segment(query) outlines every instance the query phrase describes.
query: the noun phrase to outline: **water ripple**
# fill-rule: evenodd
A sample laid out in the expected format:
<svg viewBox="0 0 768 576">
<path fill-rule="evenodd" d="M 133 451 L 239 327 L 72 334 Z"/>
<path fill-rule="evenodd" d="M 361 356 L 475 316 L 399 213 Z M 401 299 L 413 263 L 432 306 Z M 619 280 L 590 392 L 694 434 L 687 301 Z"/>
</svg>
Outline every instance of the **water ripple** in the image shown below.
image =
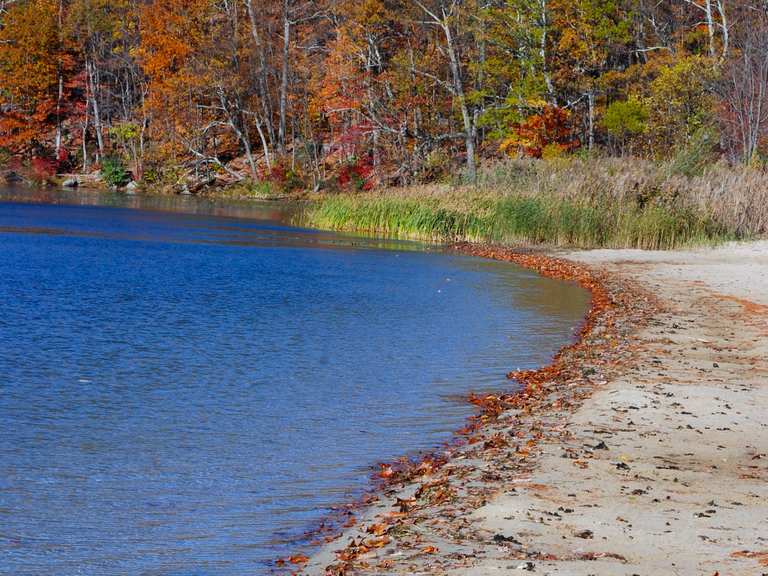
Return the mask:
<svg viewBox="0 0 768 576">
<path fill-rule="evenodd" d="M 21 202 L 16 192 L 13 201 L 0 202 L 0 570 L 0 574 L 29 575 L 129 574 L 218 576 L 267 573 L 269 560 L 286 552 L 290 542 L 337 503 L 359 494 L 367 485 L 370 467 L 380 460 L 434 447 L 447 440 L 470 412 L 457 396 L 507 385 L 504 375 L 509 369 L 539 365 L 569 339 L 584 310 L 587 296 L 576 287 L 544 279 L 509 265 L 423 250 L 414 244 L 368 242 L 361 239 L 290 228 L 270 216 L 241 220 L 200 208 L 182 213 L 109 207 Z"/>
</svg>

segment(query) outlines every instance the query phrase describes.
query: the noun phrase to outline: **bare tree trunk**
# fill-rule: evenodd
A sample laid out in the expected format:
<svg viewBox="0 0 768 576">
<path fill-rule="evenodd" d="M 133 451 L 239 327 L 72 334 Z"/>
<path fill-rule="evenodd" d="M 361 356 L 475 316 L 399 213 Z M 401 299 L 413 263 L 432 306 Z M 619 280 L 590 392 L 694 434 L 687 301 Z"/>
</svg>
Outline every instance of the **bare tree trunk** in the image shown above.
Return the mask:
<svg viewBox="0 0 768 576">
<path fill-rule="evenodd" d="M 442 28 L 445 36 L 450 65 L 454 93 L 458 100 L 462 116 L 464 132 L 465 147 L 467 157 L 466 161 L 467 173 L 468 177 L 473 183 L 476 179 L 475 148 L 474 141 L 474 132 L 472 118 L 466 101 L 461 74 L 460 66 L 456 52 L 453 37 L 447 17 L 443 12 L 443 19 Z"/>
<path fill-rule="evenodd" d="M 541 28 L 540 51 L 540 56 L 542 64 L 542 70 L 549 97 L 552 104 L 556 104 L 554 87 L 548 70 L 546 45 L 547 45 L 548 30 L 547 7 L 547 0 L 540 0 L 540 16 Z"/>
<path fill-rule="evenodd" d="M 715 56 L 715 38 L 714 23 L 712 7 L 712 0 L 705 0 L 704 10 L 709 40 L 709 53 L 712 58 L 716 57 Z"/>
<path fill-rule="evenodd" d="M 61 69 L 58 70 L 58 92 L 56 108 L 56 125 L 55 148 L 55 153 L 57 160 L 61 157 L 60 156 L 62 145 L 62 123 L 61 112 L 63 97 L 63 78 Z"/>
<path fill-rule="evenodd" d="M 266 63 L 266 58 L 264 48 L 259 31 L 258 20 L 252 0 L 246 0 L 247 11 L 249 17 L 252 36 L 258 56 L 258 69 L 256 73 L 257 84 L 262 111 L 267 130 L 266 135 L 269 135 L 269 144 L 274 145 L 275 140 L 272 120 L 272 116 L 269 91 L 267 87 L 267 75 L 268 71 Z M 270 163 L 270 156 L 267 141 L 261 125 L 257 125 L 264 150 L 266 159 L 268 164 Z"/>
<path fill-rule="evenodd" d="M 708 35 L 708 49 L 710 57 L 715 58 L 715 26 L 716 28 L 712 0 L 704 0 L 703 6 L 694 0 L 684 0 L 685 2 L 703 12 Z M 727 34 L 727 21 L 726 21 L 723 0 L 716 0 L 718 10 L 720 13 L 723 31 L 724 45 L 728 44 L 726 38 Z M 727 51 L 726 46 L 723 52 Z"/>
<path fill-rule="evenodd" d="M 87 140 L 87 134 L 89 122 L 89 109 L 87 105 L 85 108 L 85 116 L 83 124 L 82 135 L 82 172 L 87 174 L 88 168 L 88 163 Z"/>
<path fill-rule="evenodd" d="M 725 0 L 717 0 L 717 6 L 720 16 L 723 41 L 721 60 L 723 60 L 727 57 L 729 49 L 730 41 L 729 23 L 727 18 L 725 6 Z"/>
<path fill-rule="evenodd" d="M 86 60 L 86 74 L 87 90 L 89 95 L 88 99 L 94 115 L 94 128 L 96 132 L 98 150 L 97 159 L 100 161 L 104 154 L 104 145 L 100 112 L 97 94 L 98 80 L 96 76 L 95 67 L 91 60 Z"/>
<path fill-rule="evenodd" d="M 244 117 L 246 113 L 241 102 L 239 97 L 230 99 L 222 86 L 218 86 L 217 90 L 220 107 L 219 108 L 226 118 L 226 123 L 243 146 L 252 180 L 258 180 L 258 170 L 253 155 L 252 147 L 246 121 Z"/>
<path fill-rule="evenodd" d="M 464 143 L 465 143 L 467 175 L 471 182 L 476 182 L 476 167 L 473 119 L 466 101 L 461 68 L 451 27 L 449 16 L 457 5 L 455 1 L 450 10 L 446 11 L 445 4 L 440 0 L 440 13 L 439 17 L 436 11 L 431 10 L 420 0 L 412 0 L 426 14 L 431 18 L 433 24 L 439 27 L 443 34 L 446 44 L 446 51 L 448 55 L 451 80 L 448 87 L 449 91 L 458 102 L 462 118 Z"/>
<path fill-rule="evenodd" d="M 268 170 L 271 170 L 271 158 L 268 145 L 265 134 L 263 130 L 261 121 L 256 114 L 256 128 L 263 148 L 265 160 L 266 165 Z"/>
<path fill-rule="evenodd" d="M 241 137 L 249 166 L 252 180 L 255 181 L 258 179 L 258 172 L 253 155 L 251 147 L 250 138 L 248 133 L 247 128 L 244 127 L 244 132 Z"/>
<path fill-rule="evenodd" d="M 142 83 L 139 83 L 140 90 L 139 105 L 142 112 L 142 121 L 139 136 L 139 159 L 136 177 L 139 180 L 143 178 L 143 160 L 145 152 L 146 132 L 149 126 L 149 118 L 146 113 L 145 99 L 148 89 L 146 85 Z"/>
<path fill-rule="evenodd" d="M 487 55 L 487 20 L 483 16 L 480 21 L 481 23 L 481 36 L 480 41 L 476 43 L 476 47 L 478 54 L 478 71 L 476 76 L 474 89 L 478 93 L 482 93 L 485 86 L 485 74 Z M 473 138 L 474 142 L 478 142 L 478 128 L 480 124 L 480 118 L 485 114 L 486 108 L 486 97 L 480 99 L 474 111 L 473 122 Z M 485 10 L 490 6 L 490 2 L 486 2 L 481 5 L 481 9 Z M 481 137 L 485 138 L 485 131 L 481 127 Z"/>
<path fill-rule="evenodd" d="M 591 152 L 594 146 L 595 102 L 595 96 L 594 91 L 590 90 L 587 96 L 588 96 L 588 148 Z"/>
<path fill-rule="evenodd" d="M 281 78 L 279 96 L 279 113 L 278 146 L 281 154 L 284 154 L 286 149 L 287 111 L 288 84 L 289 78 L 289 57 L 291 26 L 289 0 L 283 0 L 283 36 L 282 59 Z"/>
<path fill-rule="evenodd" d="M 58 88 L 56 111 L 56 125 L 55 148 L 56 159 L 59 160 L 62 146 L 62 106 L 64 93 L 63 74 L 63 65 L 60 53 L 57 64 Z M 63 30 L 62 32 L 63 22 L 63 0 L 59 0 L 58 15 L 58 32 L 61 45 Z M 63 46 L 59 45 L 58 49 L 62 50 Z"/>
<path fill-rule="evenodd" d="M 463 134 L 465 143 L 467 176 L 473 183 L 476 179 L 475 147 L 474 136 L 473 119 L 466 101 L 460 64 L 457 53 L 452 31 L 450 26 L 449 15 L 446 11 L 444 4 L 440 3 L 440 17 L 428 8 L 418 0 L 413 1 L 425 12 L 442 31 L 445 39 L 451 75 L 451 92 L 458 101 L 463 123 Z"/>
</svg>

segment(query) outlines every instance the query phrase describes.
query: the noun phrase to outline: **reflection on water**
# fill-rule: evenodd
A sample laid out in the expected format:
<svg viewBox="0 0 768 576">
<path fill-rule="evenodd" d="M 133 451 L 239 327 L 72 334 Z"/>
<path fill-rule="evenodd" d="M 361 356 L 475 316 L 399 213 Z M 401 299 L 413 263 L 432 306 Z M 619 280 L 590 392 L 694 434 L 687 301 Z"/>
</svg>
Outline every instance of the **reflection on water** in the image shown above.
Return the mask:
<svg viewBox="0 0 768 576">
<path fill-rule="evenodd" d="M 66 218 L 52 219 L 49 226 L 29 226 L 27 222 L 21 222 L 21 228 L 15 227 L 13 221 L 0 222 L 0 232 L 18 232 L 56 235 L 104 237 L 124 239 L 243 245 L 296 245 L 341 248 L 386 248 L 404 251 L 429 249 L 426 245 L 392 239 L 370 238 L 354 234 L 340 234 L 300 228 L 290 225 L 301 207 L 287 202 L 221 200 L 191 196 L 147 196 L 82 189 L 34 188 L 22 186 L 0 186 L 0 202 L 22 204 L 40 204 L 125 209 L 121 217 L 126 224 L 122 229 L 102 227 L 103 211 L 80 211 L 81 219 L 74 228 Z M 169 211 L 175 214 L 174 227 L 166 226 Z M 96 226 L 83 226 L 83 220 L 91 219 Z"/>
<path fill-rule="evenodd" d="M 292 548 L 295 538 L 332 505 L 360 494 L 367 486 L 369 467 L 379 461 L 444 443 L 469 413 L 469 406 L 448 399 L 465 392 L 505 386 L 507 370 L 543 364 L 571 336 L 586 307 L 586 294 L 575 286 L 547 280 L 510 265 L 437 252 L 412 243 L 373 241 L 289 227 L 276 207 L 230 206 L 185 198 L 182 207 L 123 196 L 74 195 L 65 203 L 48 191 L 29 193 L 4 190 L 0 204 L 0 457 L 0 574 L 65 576 L 78 574 L 233 575 L 268 573 L 270 560 Z M 138 201 L 141 211 L 113 203 Z"/>
<path fill-rule="evenodd" d="M 290 212 L 290 206 L 280 202 L 263 202 L 228 200 L 179 195 L 162 195 L 154 196 L 132 195 L 123 193 L 85 189 L 66 189 L 50 187 L 42 188 L 22 186 L 0 186 L 0 201 L 34 203 L 78 205 L 85 206 L 106 206 L 120 208 L 169 211 L 202 215 L 245 218 L 275 221 L 282 221 Z"/>
</svg>

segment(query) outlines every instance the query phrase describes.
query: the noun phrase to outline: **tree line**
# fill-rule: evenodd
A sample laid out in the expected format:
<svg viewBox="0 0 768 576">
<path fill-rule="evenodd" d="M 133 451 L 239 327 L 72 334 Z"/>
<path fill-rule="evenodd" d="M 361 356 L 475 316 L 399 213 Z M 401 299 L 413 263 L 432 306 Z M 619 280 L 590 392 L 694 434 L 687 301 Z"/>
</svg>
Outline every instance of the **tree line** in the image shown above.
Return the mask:
<svg viewBox="0 0 768 576">
<path fill-rule="evenodd" d="M 0 0 L 0 159 L 51 165 L 56 169 L 88 171 L 112 163 L 124 164 L 134 178 L 154 182 L 184 174 L 211 181 L 278 180 L 303 186 L 403 184 L 441 178 L 460 167 L 466 179 L 473 180 L 479 163 L 506 156 L 554 157 L 571 154 L 602 154 L 666 158 L 689 147 L 707 147 L 731 163 L 761 164 L 768 149 L 768 3 L 763 0 Z"/>
</svg>

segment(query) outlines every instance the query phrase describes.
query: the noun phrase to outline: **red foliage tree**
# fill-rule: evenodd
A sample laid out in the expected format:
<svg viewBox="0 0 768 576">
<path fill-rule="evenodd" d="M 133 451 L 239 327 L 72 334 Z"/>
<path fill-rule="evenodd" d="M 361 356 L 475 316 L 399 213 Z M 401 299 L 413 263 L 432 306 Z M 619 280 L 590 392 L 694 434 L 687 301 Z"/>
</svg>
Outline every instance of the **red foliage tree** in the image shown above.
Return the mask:
<svg viewBox="0 0 768 576">
<path fill-rule="evenodd" d="M 567 110 L 553 105 L 546 105 L 536 114 L 530 116 L 513 126 L 512 136 L 502 142 L 501 149 L 506 152 L 519 151 L 530 157 L 541 158 L 545 148 L 552 145 L 556 146 L 562 151 L 572 151 L 580 146 L 580 140 L 576 135 L 571 121 L 570 114 Z"/>
</svg>

